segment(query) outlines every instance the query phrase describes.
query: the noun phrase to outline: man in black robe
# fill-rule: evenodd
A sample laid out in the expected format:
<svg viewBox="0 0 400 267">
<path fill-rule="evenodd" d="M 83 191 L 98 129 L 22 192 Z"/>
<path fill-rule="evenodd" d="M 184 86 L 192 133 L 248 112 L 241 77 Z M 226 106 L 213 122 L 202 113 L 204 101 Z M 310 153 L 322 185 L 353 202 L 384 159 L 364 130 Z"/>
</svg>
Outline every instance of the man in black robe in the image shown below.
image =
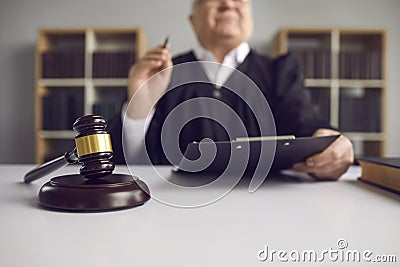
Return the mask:
<svg viewBox="0 0 400 267">
<path fill-rule="evenodd" d="M 190 142 L 199 142 L 207 138 L 217 141 L 225 141 L 244 136 L 277 135 L 318 136 L 339 134 L 321 119 L 311 104 L 309 94 L 303 86 L 303 78 L 297 62 L 290 54 L 274 59 L 259 54 L 248 47 L 247 40 L 252 36 L 253 26 L 250 0 L 194 0 L 190 17 L 190 21 L 198 40 L 198 47 L 193 50 L 172 59 L 167 47 L 159 46 L 147 52 L 130 70 L 128 95 L 130 102 L 125 109 L 124 132 L 121 132 L 121 123 L 112 126 L 113 143 L 116 163 L 135 163 L 135 160 L 123 158 L 122 149 L 129 158 L 140 158 L 146 152 L 152 164 L 178 164 L 180 153 L 170 156 L 164 151 L 174 147 L 179 152 L 183 151 Z M 312 174 L 316 179 L 338 179 L 352 163 L 354 158 L 352 145 L 348 138 L 341 136 L 324 151 L 294 165 L 294 169 Z M 222 106 L 226 108 L 228 116 L 221 115 L 217 109 Z M 236 125 L 235 115 L 243 125 Z M 263 105 L 263 98 L 267 101 L 269 108 Z M 146 126 L 145 117 L 151 118 Z M 172 126 L 165 121 L 173 122 Z M 229 116 L 230 110 L 234 116 Z"/>
</svg>

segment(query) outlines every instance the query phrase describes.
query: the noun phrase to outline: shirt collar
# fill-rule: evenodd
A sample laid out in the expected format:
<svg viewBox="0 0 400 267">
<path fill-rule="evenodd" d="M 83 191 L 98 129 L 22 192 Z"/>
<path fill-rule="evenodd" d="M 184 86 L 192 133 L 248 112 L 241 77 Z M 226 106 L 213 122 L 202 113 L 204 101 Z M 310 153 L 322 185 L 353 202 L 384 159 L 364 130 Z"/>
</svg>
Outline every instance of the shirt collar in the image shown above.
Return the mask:
<svg viewBox="0 0 400 267">
<path fill-rule="evenodd" d="M 249 53 L 250 52 L 250 48 L 247 42 L 243 42 L 237 47 L 229 52 L 225 57 L 223 63 L 224 64 L 227 62 L 232 62 L 236 65 L 235 67 L 243 62 Z M 194 53 L 196 57 L 199 61 L 207 61 L 216 62 L 216 60 L 214 54 L 210 51 L 204 48 L 203 48 L 198 42 L 194 48 Z"/>
</svg>

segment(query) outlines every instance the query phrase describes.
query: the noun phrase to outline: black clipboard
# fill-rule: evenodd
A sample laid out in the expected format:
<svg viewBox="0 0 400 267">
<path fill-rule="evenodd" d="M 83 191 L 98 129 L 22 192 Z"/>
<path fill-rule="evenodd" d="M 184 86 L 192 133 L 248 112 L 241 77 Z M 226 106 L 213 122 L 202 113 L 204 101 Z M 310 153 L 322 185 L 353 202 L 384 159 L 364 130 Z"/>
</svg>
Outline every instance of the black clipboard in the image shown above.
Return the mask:
<svg viewBox="0 0 400 267">
<path fill-rule="evenodd" d="M 259 163 L 262 149 L 271 151 L 275 148 L 275 155 L 271 155 L 272 164 L 271 171 L 277 171 L 291 168 L 295 163 L 305 161 L 308 157 L 321 152 L 337 139 L 341 135 L 330 135 L 332 136 L 310 137 L 304 137 L 294 138 L 293 136 L 287 137 L 279 137 L 276 139 L 263 138 L 238 139 L 238 141 L 202 142 L 194 142 L 189 144 L 179 165 L 175 167 L 174 171 L 180 173 L 216 174 L 221 173 L 229 166 L 234 172 L 237 165 L 238 171 L 243 170 L 243 160 L 247 160 L 246 169 L 245 174 L 251 174 Z M 211 162 L 204 168 L 204 162 L 196 162 L 204 152 L 206 154 L 212 150 L 216 151 Z M 230 162 L 233 158 L 235 162 Z"/>
</svg>

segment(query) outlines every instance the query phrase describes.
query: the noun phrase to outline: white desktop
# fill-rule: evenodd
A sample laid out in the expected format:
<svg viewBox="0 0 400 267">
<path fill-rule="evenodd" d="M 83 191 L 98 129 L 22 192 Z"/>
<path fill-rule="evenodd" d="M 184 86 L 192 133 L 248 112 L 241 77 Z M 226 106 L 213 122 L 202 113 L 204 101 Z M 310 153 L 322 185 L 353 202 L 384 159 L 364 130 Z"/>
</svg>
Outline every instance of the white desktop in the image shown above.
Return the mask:
<svg viewBox="0 0 400 267">
<path fill-rule="evenodd" d="M 211 204 L 196 208 L 180 208 L 162 203 L 153 198 L 142 206 L 113 212 L 77 213 L 50 211 L 37 206 L 37 193 L 43 184 L 56 175 L 77 173 L 77 166 L 66 167 L 31 184 L 23 184 L 23 175 L 34 166 L 26 165 L 0 165 L 0 266 L 193 266 L 268 266 L 292 263 L 296 266 L 307 266 L 311 264 L 342 264 L 350 267 L 357 263 L 343 257 L 348 251 L 361 255 L 359 266 L 377 259 L 390 259 L 397 262 L 384 262 L 380 266 L 398 266 L 400 259 L 400 196 L 359 182 L 360 167 L 352 167 L 338 182 L 315 182 L 311 180 L 291 178 L 267 179 L 255 193 L 250 194 L 246 182 L 242 182 L 225 196 Z M 133 166 L 134 174 L 146 182 L 155 175 L 150 166 Z M 170 175 L 171 167 L 158 167 L 162 175 Z M 128 173 L 126 167 L 118 166 L 116 172 Z M 316 256 L 315 263 L 309 251 L 314 251 Z M 296 261 L 296 257 L 305 254 L 306 258 Z"/>
</svg>

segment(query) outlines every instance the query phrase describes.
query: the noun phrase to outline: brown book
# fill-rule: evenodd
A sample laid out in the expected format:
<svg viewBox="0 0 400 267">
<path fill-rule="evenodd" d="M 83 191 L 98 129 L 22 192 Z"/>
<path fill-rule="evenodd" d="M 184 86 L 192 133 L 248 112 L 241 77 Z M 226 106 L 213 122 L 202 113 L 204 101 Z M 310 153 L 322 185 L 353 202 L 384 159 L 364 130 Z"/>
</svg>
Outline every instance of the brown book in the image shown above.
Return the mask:
<svg viewBox="0 0 400 267">
<path fill-rule="evenodd" d="M 367 157 L 357 160 L 360 164 L 362 169 L 362 173 L 359 180 L 391 191 L 400 194 L 400 158 L 381 158 Z"/>
</svg>

